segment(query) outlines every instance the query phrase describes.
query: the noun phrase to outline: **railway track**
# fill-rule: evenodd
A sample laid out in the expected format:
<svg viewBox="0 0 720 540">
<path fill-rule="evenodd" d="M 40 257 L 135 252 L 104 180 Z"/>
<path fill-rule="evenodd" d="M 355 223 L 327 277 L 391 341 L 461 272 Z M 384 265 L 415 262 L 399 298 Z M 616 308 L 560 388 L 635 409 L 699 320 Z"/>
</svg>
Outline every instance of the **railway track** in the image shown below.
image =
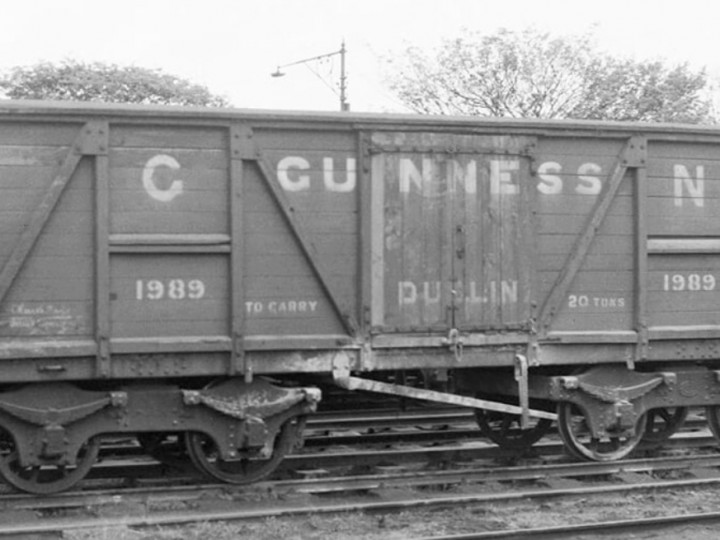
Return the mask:
<svg viewBox="0 0 720 540">
<path fill-rule="evenodd" d="M 563 446 L 552 432 L 529 451 L 511 453 L 483 440 L 470 413 L 454 410 L 414 410 L 400 413 L 391 411 L 371 411 L 348 419 L 344 413 L 329 413 L 309 422 L 307 443 L 302 452 L 287 458 L 276 480 L 247 488 L 205 483 L 190 469 L 174 469 L 137 456 L 138 447 L 121 445 L 103 448 L 106 458 L 81 485 L 83 491 L 42 498 L 12 493 L 0 494 L 0 507 L 5 515 L 17 516 L 12 524 L 0 525 L 0 535 L 53 535 L 62 529 L 90 529 L 94 527 L 138 527 L 179 525 L 201 521 L 254 520 L 271 517 L 283 518 L 304 513 L 329 514 L 349 511 L 383 513 L 448 506 L 493 504 L 526 498 L 577 496 L 583 491 L 551 490 L 547 486 L 534 490 L 517 490 L 516 485 L 563 479 L 605 478 L 623 474 L 682 474 L 700 468 L 709 470 L 720 467 L 720 455 L 701 453 L 717 444 L 706 430 L 698 430 L 691 421 L 690 430 L 679 433 L 665 444 L 664 456 L 607 463 L 570 463 L 563 456 Z M 720 478 L 678 480 L 633 486 L 608 486 L 609 492 L 619 493 L 623 490 L 672 489 L 718 485 Z M 382 502 L 372 500 L 332 505 L 316 502 L 328 495 L 372 494 L 409 491 L 420 493 Z M 448 498 L 448 492 L 486 485 L 511 483 L 506 492 L 478 493 Z M 306 496 L 313 497 L 311 507 L 295 502 Z M 371 473 L 348 475 L 348 471 L 367 470 Z M 653 445 L 647 447 L 648 456 L 653 453 Z M 498 467 L 515 461 L 518 465 Z M 127 475 L 136 480 L 128 484 Z M 115 459 L 119 455 L 132 460 Z"/>
<path fill-rule="evenodd" d="M 285 480 L 261 483 L 248 488 L 194 482 L 188 486 L 159 485 L 124 489 L 95 489 L 43 498 L 14 494 L 0 497 L 4 516 L 15 516 L 14 523 L 0 526 L 0 535 L 54 534 L 61 530 L 103 527 L 139 527 L 179 525 L 201 521 L 254 520 L 271 517 L 282 518 L 302 514 L 332 514 L 350 512 L 394 513 L 400 511 L 470 505 L 502 504 L 512 501 L 600 495 L 648 491 L 709 488 L 720 486 L 720 471 L 715 478 L 688 478 L 658 481 L 650 476 L 666 473 L 683 474 L 694 470 L 720 468 L 720 455 L 712 454 L 628 460 L 610 463 L 553 463 L 535 466 L 495 467 L 490 466 L 450 470 L 412 471 L 387 468 L 380 474 Z M 587 487 L 552 489 L 553 479 L 594 479 Z M 642 482 L 616 484 L 613 475 L 647 475 Z M 341 502 L 323 495 L 340 493 L 345 499 L 359 493 L 370 495 Z M 482 486 L 507 483 L 507 489 L 489 493 Z M 472 486 L 472 493 L 454 494 L 453 487 L 467 489 Z M 519 484 L 534 483 L 534 489 L 518 489 Z M 597 478 L 605 478 L 604 484 L 599 485 Z M 394 493 L 387 500 L 384 493 Z M 310 501 L 303 498 L 312 494 Z M 395 492 L 404 493 L 399 498 Z"/>
<path fill-rule="evenodd" d="M 346 429 L 333 434 L 318 434 L 320 430 L 309 436 L 303 449 L 285 459 L 274 476 L 278 478 L 314 477 L 331 474 L 327 471 L 384 467 L 389 470 L 414 464 L 432 467 L 447 467 L 468 462 L 509 463 L 521 461 L 525 464 L 565 458 L 563 444 L 552 434 L 529 449 L 513 451 L 500 448 L 486 441 L 477 429 L 469 426 L 465 429 L 442 425 L 439 430 L 419 429 L 368 433 L 360 430 L 351 434 Z M 116 489 L 138 485 L 170 485 L 174 483 L 198 483 L 198 474 L 186 460 L 171 456 L 166 464 L 147 458 L 136 445 L 110 445 L 102 450 L 101 459 L 88 476 L 83 486 L 111 486 Z M 684 432 L 667 441 L 664 445 L 665 452 L 712 448 L 716 447 L 717 441 L 706 431 Z M 394 427 L 403 427 L 423 419 L 412 414 L 410 418 L 398 418 Z M 638 455 L 651 454 L 656 450 L 652 444 L 639 449 Z M 364 431 L 371 424 L 364 423 Z M 387 414 L 388 427 L 391 418 Z M 355 427 L 362 426 L 357 421 Z"/>
<path fill-rule="evenodd" d="M 224 492 L 226 503 L 228 492 L 220 488 L 208 486 L 199 491 L 197 487 L 187 490 L 180 489 L 153 494 L 139 491 L 133 495 L 124 495 L 125 500 L 121 501 L 114 495 L 94 496 L 94 501 L 79 499 L 75 496 L 60 497 L 65 501 L 46 502 L 42 505 L 29 505 L 23 510 L 36 516 L 30 523 L 17 522 L 0 528 L 0 534 L 5 536 L 56 533 L 71 529 L 89 529 L 97 527 L 141 527 L 179 525 L 203 521 L 255 520 L 270 517 L 284 517 L 306 513 L 321 514 L 356 512 L 390 513 L 417 509 L 502 503 L 515 500 L 543 499 L 566 497 L 589 497 L 612 493 L 617 494 L 641 491 L 646 492 L 665 490 L 715 488 L 720 482 L 720 478 L 710 479 L 703 479 L 645 482 L 636 484 L 592 486 L 582 488 L 521 490 L 515 489 L 505 492 L 450 495 L 443 491 L 427 495 L 380 501 L 375 499 L 338 503 L 323 503 L 313 499 L 312 504 L 273 500 L 272 504 L 257 509 L 248 500 L 238 509 L 237 501 L 242 501 L 240 493 L 235 494 L 235 509 L 219 509 L 217 503 L 207 507 L 202 504 L 209 501 L 210 490 L 217 489 Z M 143 511 L 133 516 L 124 512 L 121 517 L 101 510 L 103 506 L 116 507 L 122 503 L 122 507 L 143 506 Z M 101 517 L 57 517 L 63 514 L 71 514 L 79 508 L 91 509 Z M 584 524 L 585 529 L 579 526 L 566 528 L 569 534 L 573 531 L 590 530 L 590 524 Z M 498 532 L 475 536 L 479 538 L 494 537 Z M 346 480 L 346 489 L 360 489 L 350 483 Z M 559 528 L 548 529 L 547 533 L 560 532 Z M 37 515 L 52 516 L 38 521 Z M 182 504 L 185 508 L 181 511 L 172 511 Z"/>
<path fill-rule="evenodd" d="M 550 527 L 542 527 L 501 531 L 494 531 L 475 533 L 426 537 L 416 540 L 481 540 L 546 539 L 550 540 L 566 538 L 573 539 L 577 538 L 581 535 L 601 535 L 616 534 L 615 538 L 641 533 L 645 534 L 666 531 L 683 526 L 694 526 L 699 525 L 707 527 L 720 525 L 720 512 L 708 512 L 704 513 L 688 514 L 639 519 L 619 520 Z"/>
</svg>

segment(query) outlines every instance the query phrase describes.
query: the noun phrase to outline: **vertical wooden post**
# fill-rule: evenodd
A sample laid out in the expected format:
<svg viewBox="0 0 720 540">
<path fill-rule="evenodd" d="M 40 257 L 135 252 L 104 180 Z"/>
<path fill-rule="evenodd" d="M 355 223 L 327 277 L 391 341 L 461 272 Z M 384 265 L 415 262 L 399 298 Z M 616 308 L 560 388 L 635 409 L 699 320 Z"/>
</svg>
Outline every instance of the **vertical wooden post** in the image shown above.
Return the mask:
<svg viewBox="0 0 720 540">
<path fill-rule="evenodd" d="M 372 300 L 371 295 L 372 285 L 370 277 L 372 246 L 371 240 L 372 234 L 371 191 L 369 172 L 371 167 L 370 138 L 368 133 L 360 132 L 357 143 L 357 154 L 359 158 L 357 169 L 357 191 L 358 231 L 360 231 L 360 256 L 358 260 L 357 272 L 360 277 L 358 281 L 360 305 L 359 323 L 365 334 L 369 332 L 371 325 Z"/>
<path fill-rule="evenodd" d="M 99 122 L 87 128 L 92 129 L 97 143 L 93 149 L 86 148 L 85 152 L 95 154 L 94 170 L 95 178 L 95 338 L 97 346 L 97 375 L 104 378 L 111 376 L 110 325 L 110 278 L 109 227 L 110 219 L 109 196 L 109 177 L 108 136 L 109 127 L 107 122 Z"/>
<path fill-rule="evenodd" d="M 638 138 L 637 142 L 640 158 L 635 161 L 635 196 L 634 200 L 635 220 L 635 296 L 634 301 L 635 317 L 634 324 L 638 337 L 638 342 L 635 357 L 635 362 L 647 357 L 648 342 L 647 297 L 648 256 L 647 241 L 647 172 L 646 168 L 647 140 Z M 629 361 L 629 367 L 634 369 L 634 362 Z"/>
<path fill-rule="evenodd" d="M 97 357 L 97 373 L 102 377 L 110 376 L 110 350 L 109 346 L 110 330 L 110 309 L 109 300 L 110 278 L 109 241 L 109 187 L 108 156 L 102 155 L 95 158 L 95 196 L 96 200 L 95 225 L 95 337 L 98 348 Z"/>
<path fill-rule="evenodd" d="M 229 370 L 230 375 L 241 373 L 250 381 L 252 377 L 251 367 L 246 364 L 244 349 L 244 265 L 244 219 L 243 204 L 244 160 L 252 158 L 248 154 L 248 139 L 252 137 L 252 132 L 244 125 L 231 125 L 230 130 L 230 213 L 230 233 L 231 243 L 229 272 L 231 303 L 230 311 L 231 315 L 231 334 L 232 346 Z"/>
<path fill-rule="evenodd" d="M 370 264 L 369 268 L 370 280 L 370 297 L 371 315 L 370 322 L 372 326 L 381 326 L 385 324 L 385 252 L 384 248 L 385 236 L 385 195 L 383 154 L 374 154 L 371 160 L 371 177 L 369 185 L 370 195 L 370 212 L 366 215 L 370 216 L 370 229 L 369 234 L 370 252 L 369 256 Z"/>
</svg>

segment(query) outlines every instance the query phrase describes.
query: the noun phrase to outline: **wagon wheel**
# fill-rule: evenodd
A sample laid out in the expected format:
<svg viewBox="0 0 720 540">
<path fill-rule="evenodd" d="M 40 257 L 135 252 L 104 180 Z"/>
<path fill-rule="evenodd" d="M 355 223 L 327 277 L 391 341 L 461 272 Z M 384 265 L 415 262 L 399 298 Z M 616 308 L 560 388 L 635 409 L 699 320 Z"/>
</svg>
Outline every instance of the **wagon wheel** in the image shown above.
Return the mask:
<svg viewBox="0 0 720 540">
<path fill-rule="evenodd" d="M 60 492 L 68 489 L 84 478 L 96 461 L 100 447 L 100 438 L 92 438 L 82 446 L 77 456 L 76 464 L 72 466 L 49 464 L 37 466 L 24 467 L 20 464 L 18 451 L 14 440 L 11 434 L 0 426 L 0 475 L 8 483 L 22 491 L 43 495 Z"/>
<path fill-rule="evenodd" d="M 707 421 L 713 435 L 717 441 L 720 441 L 720 406 L 706 406 L 706 415 Z"/>
<path fill-rule="evenodd" d="M 601 439 L 593 438 L 587 425 L 584 414 L 575 404 L 568 402 L 560 402 L 558 406 L 558 429 L 565 446 L 572 455 L 581 459 L 597 461 L 611 461 L 621 459 L 627 456 L 637 447 L 645 432 L 647 419 L 646 414 L 640 417 L 635 428 L 635 433 L 632 437 L 611 436 Z"/>
<path fill-rule="evenodd" d="M 510 450 L 520 450 L 529 448 L 543 437 L 551 427 L 552 421 L 548 419 L 530 418 L 531 426 L 523 430 L 520 425 L 520 415 L 476 409 L 475 415 L 478 424 L 483 435 L 502 448 Z"/>
<path fill-rule="evenodd" d="M 193 463 L 199 471 L 215 479 L 234 484 L 243 484 L 255 482 L 269 475 L 278 467 L 282 460 L 292 449 L 304 425 L 304 417 L 296 417 L 285 422 L 276 436 L 272 455 L 265 459 L 253 457 L 242 457 L 236 460 L 225 460 L 221 459 L 216 445 L 212 439 L 204 434 L 196 432 L 186 432 L 185 437 L 185 444 L 189 455 Z"/>
<path fill-rule="evenodd" d="M 688 407 L 659 408 L 648 411 L 647 416 L 647 424 L 641 441 L 653 444 L 661 444 L 668 440 L 683 424 L 688 414 Z"/>
</svg>

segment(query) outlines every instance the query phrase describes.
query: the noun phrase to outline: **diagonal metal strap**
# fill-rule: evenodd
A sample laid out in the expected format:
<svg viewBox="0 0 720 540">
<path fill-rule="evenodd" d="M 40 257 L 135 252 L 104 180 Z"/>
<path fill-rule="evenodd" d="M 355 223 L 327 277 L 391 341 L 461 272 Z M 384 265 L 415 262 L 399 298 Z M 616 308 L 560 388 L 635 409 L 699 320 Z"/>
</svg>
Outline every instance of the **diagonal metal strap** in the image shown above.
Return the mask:
<svg viewBox="0 0 720 540">
<path fill-rule="evenodd" d="M 252 128 L 245 126 L 238 126 L 239 140 L 233 150 L 233 157 L 255 163 L 265 184 L 294 236 L 300 249 L 320 284 L 346 331 L 352 335 L 357 335 L 359 326 L 350 306 L 343 303 L 338 290 L 332 284 L 328 278 L 330 273 L 323 263 L 315 246 L 311 240 L 302 216 L 298 214 L 289 202 L 286 195 L 278 184 L 259 147 L 254 139 Z"/>
<path fill-rule="evenodd" d="M 95 155 L 107 153 L 107 131 L 106 124 L 102 122 L 88 122 L 83 127 L 73 143 L 62 165 L 47 189 L 41 201 L 33 211 L 30 218 L 7 261 L 0 272 L 0 303 L 2 302 L 27 259 L 54 210 L 61 196 L 68 184 L 83 155 Z"/>
<path fill-rule="evenodd" d="M 576 275 L 583 264 L 598 230 L 602 224 L 615 197 L 628 168 L 638 168 L 645 167 L 646 159 L 646 139 L 639 137 L 631 137 L 622 150 L 609 178 L 605 192 L 598 198 L 597 202 L 582 231 L 578 236 L 566 260 L 558 277 L 540 310 L 538 319 L 540 336 L 546 336 L 554 318 L 560 310 L 561 306 Z"/>
<path fill-rule="evenodd" d="M 525 414 L 530 417 L 557 420 L 557 414 L 535 409 L 524 409 L 523 407 L 464 396 L 394 384 L 349 376 L 342 372 L 333 371 L 334 381 L 338 386 L 350 390 L 361 390 L 405 397 L 448 404 L 457 406 L 482 409 L 521 416 Z"/>
</svg>

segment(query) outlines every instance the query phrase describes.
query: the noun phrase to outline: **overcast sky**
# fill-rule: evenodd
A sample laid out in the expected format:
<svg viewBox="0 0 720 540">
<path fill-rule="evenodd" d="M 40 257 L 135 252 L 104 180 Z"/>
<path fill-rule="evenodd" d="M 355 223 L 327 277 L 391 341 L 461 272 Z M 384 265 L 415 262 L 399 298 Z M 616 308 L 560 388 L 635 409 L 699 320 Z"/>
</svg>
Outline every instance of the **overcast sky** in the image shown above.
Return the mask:
<svg viewBox="0 0 720 540">
<path fill-rule="evenodd" d="M 433 46 L 443 38 L 456 36 L 462 28 L 491 32 L 500 27 L 520 29 L 530 26 L 556 33 L 581 33 L 595 25 L 599 46 L 611 52 L 641 58 L 663 58 L 671 62 L 688 61 L 720 77 L 720 3 L 716 0 L 593 0 L 365 0 L 155 0 L 28 0 L 23 2 L 1 0 L 2 24 L 0 35 L 0 70 L 38 62 L 70 59 L 157 68 L 208 86 L 212 92 L 224 95 L 237 107 L 334 110 L 340 102 L 330 87 L 339 83 L 339 61 L 290 66 L 282 78 L 270 77 L 276 66 L 339 50 L 343 39 L 347 48 L 348 97 L 354 111 L 404 110 L 383 85 L 381 59 L 409 45 Z M 320 77 L 310 72 L 310 64 L 320 73 Z"/>
</svg>

